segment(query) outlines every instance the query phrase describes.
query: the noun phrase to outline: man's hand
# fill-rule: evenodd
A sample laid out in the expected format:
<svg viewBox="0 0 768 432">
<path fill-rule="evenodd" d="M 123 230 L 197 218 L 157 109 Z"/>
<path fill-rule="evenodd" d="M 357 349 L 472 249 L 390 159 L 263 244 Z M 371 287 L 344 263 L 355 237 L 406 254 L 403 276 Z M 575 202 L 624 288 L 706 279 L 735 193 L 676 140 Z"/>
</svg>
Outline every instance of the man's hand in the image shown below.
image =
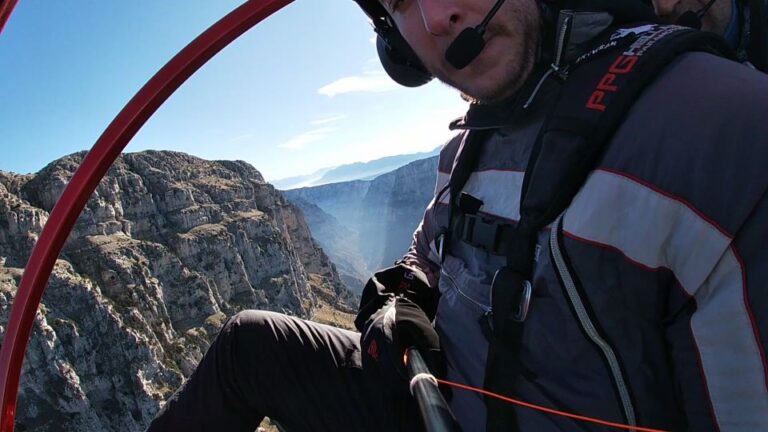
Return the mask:
<svg viewBox="0 0 768 432">
<path fill-rule="evenodd" d="M 366 324 L 371 317 L 378 312 L 390 301 L 395 297 L 400 296 L 406 298 L 419 306 L 431 321 L 435 316 L 439 295 L 437 289 L 430 287 L 425 274 L 419 270 L 400 263 L 391 267 L 377 271 L 368 281 L 363 290 L 358 315 L 355 320 L 355 326 L 361 333 L 365 333 Z"/>
<path fill-rule="evenodd" d="M 407 348 L 416 347 L 425 359 L 433 373 L 438 376 L 444 376 L 445 368 L 440 349 L 439 338 L 429 319 L 425 313 L 419 306 L 401 295 L 390 299 L 386 304 L 369 318 L 364 327 L 361 342 L 364 369 L 377 369 L 385 380 L 396 379 L 407 379 L 407 374 L 404 362 L 404 355 Z"/>
<path fill-rule="evenodd" d="M 409 393 L 408 376 L 404 361 L 405 349 L 414 346 L 419 350 L 433 373 L 441 377 L 445 377 L 445 364 L 442 355 L 437 334 L 431 323 L 435 316 L 440 292 L 430 286 L 425 274 L 419 270 L 400 263 L 392 267 L 378 271 L 369 280 L 363 290 L 360 306 L 354 325 L 361 333 L 361 352 L 363 371 L 374 382 L 379 383 L 379 388 L 393 415 L 398 417 L 405 430 L 412 430 L 418 411 L 415 401 Z M 451 397 L 445 391 L 446 398 Z"/>
</svg>

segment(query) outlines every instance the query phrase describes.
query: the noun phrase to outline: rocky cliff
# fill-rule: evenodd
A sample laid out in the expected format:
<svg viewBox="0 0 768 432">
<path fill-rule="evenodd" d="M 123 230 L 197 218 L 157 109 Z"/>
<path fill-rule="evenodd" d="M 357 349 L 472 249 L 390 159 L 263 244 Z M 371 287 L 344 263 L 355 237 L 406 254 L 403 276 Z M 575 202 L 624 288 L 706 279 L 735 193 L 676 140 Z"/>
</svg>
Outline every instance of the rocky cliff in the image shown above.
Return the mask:
<svg viewBox="0 0 768 432">
<path fill-rule="evenodd" d="M 313 238 L 319 243 L 332 260 L 343 282 L 351 291 L 359 293 L 370 275 L 367 269 L 368 267 L 358 247 L 359 237 L 357 231 L 340 222 L 337 218 L 324 211 L 320 207 L 301 198 L 295 197 L 291 201 L 302 209 L 305 219 L 311 229 Z"/>
<path fill-rule="evenodd" d="M 400 259 L 410 246 L 413 239 L 413 233 L 421 221 L 427 206 L 433 197 L 436 181 L 438 157 L 434 157 L 416 161 L 374 179 L 364 202 L 361 220 L 374 220 L 375 203 L 384 203 L 383 207 L 380 211 L 380 224 L 367 234 L 364 229 L 362 235 L 372 238 L 382 238 L 380 244 L 364 253 L 371 258 L 370 265 L 380 268 L 392 265 L 395 260 Z"/>
<path fill-rule="evenodd" d="M 101 182 L 77 222 L 55 268 L 37 314 L 23 369 L 17 416 L 17 430 L 53 431 L 66 430 L 111 431 L 143 430 L 164 401 L 192 371 L 227 316 L 247 308 L 274 310 L 324 322 L 348 325 L 356 300 L 343 284 L 333 264 L 311 236 L 302 212 L 266 183 L 258 171 L 244 162 L 212 162 L 173 152 L 143 152 L 121 156 Z M 5 332 L 8 314 L 27 258 L 59 196 L 84 156 L 81 152 L 55 161 L 35 175 L 24 176 L 0 172 L 0 331 Z"/>
<path fill-rule="evenodd" d="M 374 270 L 389 266 L 403 255 L 412 242 L 412 235 L 421 220 L 424 210 L 432 198 L 436 181 L 437 160 L 437 156 L 415 161 L 369 181 L 344 182 L 285 191 L 286 197 L 307 212 L 316 216 L 307 219 L 313 234 L 336 263 L 345 272 L 365 281 Z M 354 291 L 363 288 L 361 284 L 348 287 Z"/>
</svg>

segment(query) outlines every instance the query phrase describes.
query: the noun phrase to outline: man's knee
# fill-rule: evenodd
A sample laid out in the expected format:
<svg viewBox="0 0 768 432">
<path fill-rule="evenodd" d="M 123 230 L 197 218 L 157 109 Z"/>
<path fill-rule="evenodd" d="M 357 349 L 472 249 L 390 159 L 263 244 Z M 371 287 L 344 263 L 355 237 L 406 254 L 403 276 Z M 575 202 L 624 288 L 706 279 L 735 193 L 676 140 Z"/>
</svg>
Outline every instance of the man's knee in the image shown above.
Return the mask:
<svg viewBox="0 0 768 432">
<path fill-rule="evenodd" d="M 225 339 L 227 345 L 239 348 L 252 347 L 271 348 L 278 342 L 279 336 L 278 328 L 282 327 L 282 323 L 289 317 L 278 313 L 258 310 L 246 310 L 233 315 L 224 325 L 217 339 Z"/>
<path fill-rule="evenodd" d="M 235 362 L 232 366 L 246 367 L 251 368 L 254 364 L 263 365 L 270 365 L 274 368 L 280 368 L 284 366 L 283 362 L 307 355 L 317 347 L 312 343 L 307 343 L 315 336 L 312 330 L 312 324 L 295 317 L 274 312 L 257 310 L 247 310 L 238 313 L 231 317 L 225 324 L 215 343 L 227 351 L 227 355 Z"/>
<path fill-rule="evenodd" d="M 254 430 L 266 413 L 265 398 L 271 396 L 265 391 L 276 387 L 268 381 L 270 376 L 261 371 L 273 371 L 275 363 L 270 360 L 269 352 L 276 346 L 272 325 L 278 314 L 250 310 L 237 313 L 226 322 L 193 375 L 172 397 L 150 427 L 151 431 L 200 430 Z"/>
<path fill-rule="evenodd" d="M 225 323 L 222 330 L 243 329 L 247 331 L 254 328 L 259 329 L 264 326 L 268 326 L 274 321 L 283 315 L 273 312 L 258 310 L 244 310 L 230 317 Z"/>
</svg>

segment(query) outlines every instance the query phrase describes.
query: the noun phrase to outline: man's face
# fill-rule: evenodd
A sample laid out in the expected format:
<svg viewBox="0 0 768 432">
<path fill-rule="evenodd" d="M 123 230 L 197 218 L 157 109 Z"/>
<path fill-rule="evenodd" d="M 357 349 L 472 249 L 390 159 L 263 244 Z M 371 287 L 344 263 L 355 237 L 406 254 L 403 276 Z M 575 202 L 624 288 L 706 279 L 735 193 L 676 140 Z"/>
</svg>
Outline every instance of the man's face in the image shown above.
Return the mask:
<svg viewBox="0 0 768 432">
<path fill-rule="evenodd" d="M 664 21 L 668 23 L 674 23 L 681 15 L 687 11 L 697 11 L 704 7 L 708 2 L 708 0 L 652 0 L 657 15 Z M 723 35 L 731 18 L 732 0 L 716 0 L 707 13 L 702 18 L 702 30 L 714 32 Z"/>
<path fill-rule="evenodd" d="M 380 0 L 389 11 L 401 33 L 422 61 L 426 68 L 442 81 L 481 102 L 492 103 L 510 96 L 519 88 L 530 73 L 533 66 L 540 36 L 540 18 L 536 0 L 506 0 L 498 12 L 489 23 L 485 34 L 486 46 L 477 58 L 462 70 L 454 69 L 445 59 L 445 52 L 463 29 L 479 25 L 494 5 L 495 0 Z"/>
</svg>

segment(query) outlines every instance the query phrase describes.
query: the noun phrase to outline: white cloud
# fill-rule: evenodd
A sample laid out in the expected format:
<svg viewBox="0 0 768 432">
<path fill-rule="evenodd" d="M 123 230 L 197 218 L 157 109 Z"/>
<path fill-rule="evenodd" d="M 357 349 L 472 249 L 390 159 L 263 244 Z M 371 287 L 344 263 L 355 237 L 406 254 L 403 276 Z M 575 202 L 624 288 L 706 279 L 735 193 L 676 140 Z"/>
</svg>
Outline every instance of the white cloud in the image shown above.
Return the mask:
<svg viewBox="0 0 768 432">
<path fill-rule="evenodd" d="M 336 127 L 324 127 L 322 128 L 314 129 L 297 136 L 284 143 L 277 146 L 281 148 L 293 150 L 303 149 L 309 144 L 323 139 L 328 134 L 336 130 Z"/>
<path fill-rule="evenodd" d="M 321 116 L 320 118 L 310 121 L 310 124 L 315 125 L 319 125 L 332 123 L 336 123 L 343 119 L 347 118 L 347 115 L 331 115 Z"/>
<path fill-rule="evenodd" d="M 376 41 L 378 36 L 377 35 L 373 35 L 375 36 L 372 36 L 369 40 L 370 43 L 375 45 L 376 43 Z"/>
<path fill-rule="evenodd" d="M 382 71 L 371 72 L 360 75 L 341 78 L 329 84 L 318 89 L 318 94 L 325 95 L 332 98 L 337 95 L 342 94 L 358 92 L 385 92 L 399 89 L 399 86 L 393 81 Z"/>
</svg>

